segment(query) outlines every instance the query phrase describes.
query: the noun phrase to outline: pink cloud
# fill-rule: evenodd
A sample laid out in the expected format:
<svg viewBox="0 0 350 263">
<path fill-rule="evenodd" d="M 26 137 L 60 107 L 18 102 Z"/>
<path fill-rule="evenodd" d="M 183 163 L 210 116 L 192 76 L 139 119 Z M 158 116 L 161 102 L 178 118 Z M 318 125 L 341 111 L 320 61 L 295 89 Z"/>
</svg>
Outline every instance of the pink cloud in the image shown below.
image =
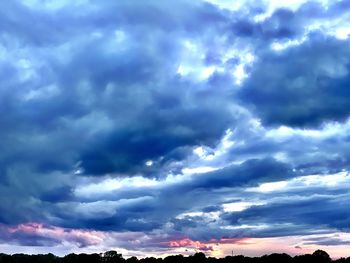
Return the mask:
<svg viewBox="0 0 350 263">
<path fill-rule="evenodd" d="M 184 238 L 182 239 L 171 240 L 163 243 L 166 247 L 173 248 L 192 248 L 203 251 L 215 251 L 214 246 L 218 246 L 228 244 L 241 244 L 250 238 L 230 238 L 212 239 L 208 241 L 203 241 L 193 240 L 189 238 Z"/>
<path fill-rule="evenodd" d="M 183 238 L 185 239 L 173 240 L 167 242 L 167 246 L 172 248 L 177 247 L 182 247 L 195 248 L 204 251 L 212 251 L 213 249 L 213 247 L 204 243 L 199 241 L 195 241 L 188 238 Z"/>
<path fill-rule="evenodd" d="M 17 243 L 21 243 L 21 239 L 24 239 L 29 236 L 33 239 L 38 238 L 38 239 L 43 238 L 57 241 L 57 243 L 61 243 L 65 241 L 76 244 L 77 246 L 82 247 L 100 244 L 104 239 L 106 235 L 102 232 L 98 231 L 94 231 L 75 229 L 68 229 L 54 226 L 50 226 L 39 223 L 29 222 L 30 223 L 20 224 L 15 226 L 9 227 L 5 226 L 1 227 L 1 232 L 10 238 L 14 236 Z"/>
</svg>

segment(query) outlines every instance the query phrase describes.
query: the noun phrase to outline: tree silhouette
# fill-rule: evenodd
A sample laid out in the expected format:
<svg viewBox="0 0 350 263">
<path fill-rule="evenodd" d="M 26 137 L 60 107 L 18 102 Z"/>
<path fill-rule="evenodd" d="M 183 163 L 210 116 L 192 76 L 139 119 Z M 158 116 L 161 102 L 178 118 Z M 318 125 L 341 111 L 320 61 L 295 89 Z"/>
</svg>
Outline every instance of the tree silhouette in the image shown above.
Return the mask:
<svg viewBox="0 0 350 263">
<path fill-rule="evenodd" d="M 110 250 L 112 251 L 108 251 L 103 254 L 102 261 L 105 263 L 116 263 L 123 262 L 124 260 L 122 256 L 123 255 L 116 252 L 118 251 Z"/>
<path fill-rule="evenodd" d="M 331 259 L 328 253 L 322 250 L 316 250 L 312 255 L 317 258 L 317 261 L 320 262 L 330 262 L 331 260 Z"/>
<path fill-rule="evenodd" d="M 242 256 L 227 256 L 223 258 L 206 257 L 205 253 L 199 252 L 194 254 L 194 255 L 186 257 L 182 255 L 174 255 L 163 258 L 165 259 L 150 257 L 139 259 L 132 257 L 125 260 L 120 253 L 112 250 L 99 254 L 69 254 L 63 257 L 58 257 L 52 254 L 40 255 L 33 255 L 19 254 L 9 255 L 0 253 L 0 263 L 350 263 L 350 257 L 346 258 L 341 258 L 336 260 L 332 260 L 327 252 L 321 250 L 317 250 L 312 254 L 300 255 L 293 257 L 286 254 L 279 254 L 275 253 L 270 255 L 266 255 L 261 257 L 254 257 L 254 258 Z"/>
</svg>

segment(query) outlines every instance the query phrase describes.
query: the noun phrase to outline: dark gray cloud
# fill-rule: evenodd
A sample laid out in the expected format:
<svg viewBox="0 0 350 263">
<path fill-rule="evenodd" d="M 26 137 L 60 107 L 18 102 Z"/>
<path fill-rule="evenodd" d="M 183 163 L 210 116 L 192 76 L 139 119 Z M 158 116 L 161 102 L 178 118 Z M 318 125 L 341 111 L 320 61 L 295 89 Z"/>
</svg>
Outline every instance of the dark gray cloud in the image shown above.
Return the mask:
<svg viewBox="0 0 350 263">
<path fill-rule="evenodd" d="M 312 244 L 329 246 L 336 245 L 349 245 L 350 243 L 350 242 L 346 240 L 342 240 L 341 238 L 337 237 L 318 237 L 314 238 L 305 238 L 304 243 L 305 245 Z"/>
<path fill-rule="evenodd" d="M 116 172 L 121 173 L 142 171 L 145 160 L 163 158 L 181 147 L 215 143 L 234 120 L 229 108 L 230 103 L 226 98 L 219 108 L 215 106 L 217 99 L 227 96 L 227 88 L 217 92 L 211 88 L 215 83 L 194 83 L 190 80 L 183 80 L 177 72 L 183 50 L 182 42 L 200 33 L 195 31 L 210 31 L 201 21 L 210 21 L 213 25 L 220 24 L 222 19 L 221 14 L 213 6 L 193 2 L 192 4 L 178 3 L 173 7 L 150 2 L 140 5 L 123 2 L 114 5 L 106 0 L 102 6 L 81 16 L 71 11 L 65 9 L 50 13 L 30 9 L 14 2 L 10 8 L 17 11 L 13 15 L 6 13 L 2 19 L 12 19 L 16 22 L 10 30 L 10 37 L 16 38 L 23 33 L 26 17 L 30 20 L 36 14 L 52 21 L 53 25 L 58 24 L 66 30 L 50 28 L 50 23 L 43 22 L 32 29 L 33 34 L 48 35 L 57 35 L 61 40 L 46 43 L 42 46 L 34 42 L 31 49 L 27 48 L 28 40 L 19 38 L 19 48 L 24 54 L 22 61 L 23 67 L 19 69 L 12 64 L 5 64 L 3 83 L 5 90 L 3 96 L 2 110 L 9 114 L 2 117 L 0 121 L 7 130 L 5 136 L 9 134 L 22 141 L 20 153 L 13 151 L 5 157 L 7 163 L 11 162 L 11 154 L 16 161 L 30 162 L 38 172 L 47 172 L 51 170 L 69 171 L 75 163 L 80 162 L 83 173 L 90 175 L 99 175 Z M 207 119 L 215 119 L 215 125 L 207 126 Z M 28 73 L 26 81 L 21 81 L 21 76 Z M 44 155 L 41 148 L 43 144 L 48 152 Z M 96 118 L 101 119 L 101 123 L 96 127 Z M 53 45 L 51 50 L 47 52 L 47 45 Z M 119 14 L 110 10 L 123 10 Z M 40 77 L 41 72 L 45 72 L 45 77 Z M 52 157 L 52 148 L 57 154 Z M 187 11 L 180 10 L 184 5 Z M 69 142 L 63 146 L 62 141 Z M 63 19 L 65 24 L 58 23 Z M 28 38 L 36 38 L 32 34 Z M 162 15 L 152 15 L 153 12 Z M 178 15 L 184 18 L 179 20 Z"/>
<path fill-rule="evenodd" d="M 261 182 L 286 179 L 294 175 L 286 164 L 269 159 L 250 160 L 242 164 L 207 173 L 194 175 L 190 178 L 175 182 L 153 187 L 136 189 L 132 187 L 127 187 L 99 195 L 88 195 L 73 202 L 65 200 L 55 204 L 48 210 L 51 218 L 45 218 L 46 222 L 63 227 L 72 228 L 83 228 L 109 231 L 144 231 L 149 233 L 155 230 L 164 228 L 169 223 L 174 224 L 175 233 L 181 236 L 180 230 L 184 227 L 191 227 L 199 228 L 199 218 L 176 219 L 175 217 L 188 211 L 200 211 L 207 208 L 208 202 L 217 206 L 212 208 L 212 212 L 220 211 L 223 197 L 233 189 L 238 193 L 242 193 L 242 187 L 251 186 L 256 186 Z M 211 234 L 205 227 L 201 233 L 193 233 L 193 237 L 200 238 L 212 236 L 220 238 L 214 225 Z M 219 231 L 222 235 L 225 231 Z"/>
<path fill-rule="evenodd" d="M 280 236 L 285 230 L 287 235 L 297 235 L 311 233 L 310 229 L 322 229 L 322 227 L 326 227 L 329 229 L 337 229 L 343 231 L 348 231 L 349 221 L 350 219 L 347 213 L 343 210 L 343 206 L 349 202 L 348 196 L 341 198 L 334 199 L 332 196 L 314 196 L 316 197 L 300 198 L 296 200 L 290 200 L 282 202 L 270 203 L 266 205 L 253 206 L 241 212 L 227 213 L 223 215 L 223 218 L 234 225 L 255 223 L 271 225 L 267 230 L 263 230 L 263 236 Z M 274 227 L 274 224 L 279 224 L 283 227 L 280 229 Z"/>
<path fill-rule="evenodd" d="M 224 187 L 235 187 L 242 186 L 255 185 L 261 182 L 271 181 L 282 180 L 295 176 L 293 173 L 291 168 L 286 164 L 275 160 L 271 158 L 264 159 L 252 159 L 247 161 L 240 165 L 234 165 L 221 169 L 217 171 L 211 172 L 198 177 L 198 179 L 194 179 L 193 183 L 183 187 L 189 187 L 189 189 L 204 188 L 212 189 L 216 189 Z"/>
<path fill-rule="evenodd" d="M 328 37 L 318 33 L 313 33 L 303 44 L 278 52 L 269 52 L 261 56 L 244 88 L 241 90 L 240 95 L 244 103 L 250 104 L 261 118 L 264 124 L 273 125 L 284 125 L 298 127 L 307 127 L 316 126 L 328 121 L 345 121 L 349 116 L 347 100 L 348 92 L 347 85 L 349 76 L 348 71 L 349 62 L 347 59 L 349 53 L 348 44 L 348 40 L 338 40 L 332 37 Z"/>
</svg>

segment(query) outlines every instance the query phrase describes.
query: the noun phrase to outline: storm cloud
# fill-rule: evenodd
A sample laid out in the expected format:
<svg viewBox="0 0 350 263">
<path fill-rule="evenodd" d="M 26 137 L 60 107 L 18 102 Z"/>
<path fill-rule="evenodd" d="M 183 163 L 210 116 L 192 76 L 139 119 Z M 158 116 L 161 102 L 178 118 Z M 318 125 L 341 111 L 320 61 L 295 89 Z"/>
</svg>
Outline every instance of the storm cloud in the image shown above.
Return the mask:
<svg viewBox="0 0 350 263">
<path fill-rule="evenodd" d="M 88 1 L 4 1 L 0 13 L 0 209 L 0 243 L 15 247 L 55 248 L 61 254 L 77 249 L 106 249 L 114 247 L 141 255 L 156 251 L 171 253 L 185 247 L 201 249 L 209 254 L 220 246 L 231 242 L 238 245 L 247 238 L 282 238 L 286 236 L 299 236 L 301 241 L 293 246 L 316 245 L 342 246 L 350 241 L 346 239 L 350 224 L 347 208 L 349 203 L 348 189 L 350 112 L 349 91 L 349 1 L 323 2 L 298 1 L 290 4 L 261 1 L 209 1 Z M 332 232 L 342 233 L 342 238 L 326 236 Z"/>
</svg>

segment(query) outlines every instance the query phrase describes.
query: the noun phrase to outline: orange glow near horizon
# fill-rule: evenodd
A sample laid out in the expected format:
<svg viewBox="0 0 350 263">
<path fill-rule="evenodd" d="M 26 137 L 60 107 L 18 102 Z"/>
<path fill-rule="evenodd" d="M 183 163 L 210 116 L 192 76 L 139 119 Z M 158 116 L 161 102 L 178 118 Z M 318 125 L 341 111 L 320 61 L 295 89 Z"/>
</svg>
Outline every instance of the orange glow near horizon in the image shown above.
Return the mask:
<svg viewBox="0 0 350 263">
<path fill-rule="evenodd" d="M 306 254 L 312 254 L 316 249 L 321 249 L 329 253 L 331 257 L 335 259 L 343 257 L 349 257 L 348 246 L 346 245 L 335 245 L 331 246 L 310 244 L 303 244 L 303 239 L 306 236 L 287 236 L 285 237 L 257 238 L 223 238 L 219 240 L 212 239 L 212 240 L 206 242 L 196 241 L 186 238 L 179 240 L 174 240 L 169 242 L 169 247 L 174 248 L 179 248 L 181 247 L 189 249 L 195 249 L 191 252 L 202 252 L 209 256 L 218 257 L 222 257 L 234 255 L 239 255 L 250 256 L 252 257 L 275 253 L 285 253 L 292 256 Z M 348 233 L 343 233 L 344 236 L 350 237 Z"/>
</svg>

